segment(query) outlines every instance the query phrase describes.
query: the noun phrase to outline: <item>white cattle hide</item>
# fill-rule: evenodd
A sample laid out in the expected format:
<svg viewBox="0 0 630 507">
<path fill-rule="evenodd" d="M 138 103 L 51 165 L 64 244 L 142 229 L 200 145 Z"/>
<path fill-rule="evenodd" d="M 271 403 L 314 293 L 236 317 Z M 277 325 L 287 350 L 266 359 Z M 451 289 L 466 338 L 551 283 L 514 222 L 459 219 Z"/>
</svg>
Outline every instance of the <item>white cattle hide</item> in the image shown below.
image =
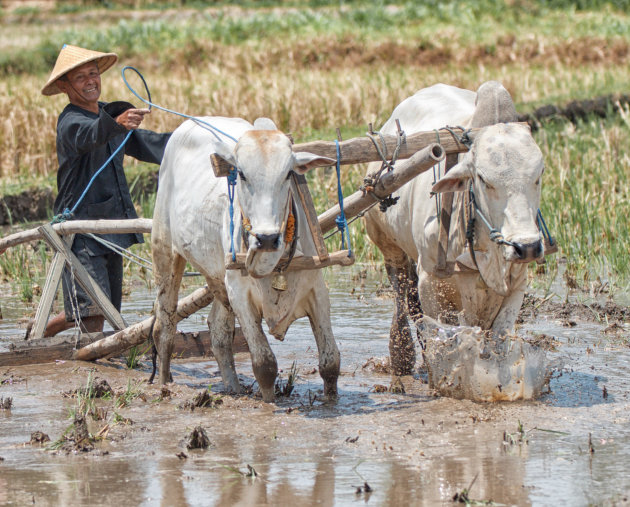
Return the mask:
<svg viewBox="0 0 630 507">
<path fill-rule="evenodd" d="M 526 285 L 527 263 L 543 256 L 541 236 L 536 221 L 539 206 L 543 158 L 527 126 L 504 122 L 516 121 L 516 113 L 508 92 L 498 82 L 487 82 L 480 87 L 477 93 L 441 84 L 421 90 L 401 103 L 380 131 L 386 134 L 396 134 L 396 118 L 407 134 L 438 129 L 448 126 L 485 127 L 474 137 L 472 146 L 446 174 L 435 183 L 433 171 L 424 172 L 393 195 L 400 200 L 384 213 L 375 208 L 366 215 L 367 233 L 383 253 L 390 277 L 397 294 L 397 303 L 390 336 L 391 361 L 402 373 L 412 368 L 415 357 L 406 319 L 407 312 L 419 316 L 420 311 L 430 317 L 504 333 L 512 330 L 521 306 Z M 455 263 L 465 271 L 443 279 L 436 273 L 439 225 L 434 193 L 455 192 L 446 263 Z M 490 240 L 489 230 L 477 215 L 474 227 L 474 258 L 466 245 L 466 198 L 471 184 L 477 205 L 490 224 L 509 244 L 499 244 Z M 417 294 L 414 280 L 409 284 L 405 278 L 410 275 L 411 261 L 417 264 Z M 436 130 L 436 136 L 452 136 L 448 130 Z M 375 172 L 381 165 L 370 164 L 368 174 Z M 412 301 L 417 295 L 422 309 Z"/>
<path fill-rule="evenodd" d="M 305 316 L 309 317 L 319 350 L 319 365 L 326 395 L 335 396 L 340 363 L 338 350 L 332 333 L 328 293 L 320 270 L 286 273 L 287 291 L 278 291 L 271 286 L 274 271 L 283 254 L 288 250 L 287 223 L 294 209 L 297 227 L 305 227 L 306 219 L 301 207 L 291 205 L 291 194 L 296 195 L 291 175 L 292 170 L 303 173 L 311 167 L 335 162 L 309 153 L 293 153 L 289 139 L 269 119 L 259 119 L 253 125 L 242 119 L 214 117 L 201 119 L 217 129 L 213 130 L 188 120 L 174 132 L 167 146 L 160 170 L 158 191 L 154 213 L 152 237 L 157 297 L 154 337 L 159 356 L 160 381 L 165 384 L 170 379 L 170 360 L 175 330 L 174 315 L 179 287 L 186 262 L 190 263 L 203 274 L 214 297 L 208 320 L 212 342 L 212 351 L 218 363 L 227 390 L 239 393 L 241 389 L 235 370 L 232 349 L 235 321 L 237 317 L 249 347 L 255 376 L 265 401 L 273 401 L 277 362 L 261 326 L 264 319 L 275 338 L 282 339 L 292 321 Z M 238 172 L 233 205 L 233 234 L 231 238 L 227 179 L 214 177 L 209 158 L 214 152 L 234 166 Z M 248 246 L 244 274 L 239 270 L 225 270 L 225 260 L 233 244 L 239 250 L 242 236 Z M 312 237 L 304 232 L 298 232 L 297 255 L 316 255 Z"/>
</svg>

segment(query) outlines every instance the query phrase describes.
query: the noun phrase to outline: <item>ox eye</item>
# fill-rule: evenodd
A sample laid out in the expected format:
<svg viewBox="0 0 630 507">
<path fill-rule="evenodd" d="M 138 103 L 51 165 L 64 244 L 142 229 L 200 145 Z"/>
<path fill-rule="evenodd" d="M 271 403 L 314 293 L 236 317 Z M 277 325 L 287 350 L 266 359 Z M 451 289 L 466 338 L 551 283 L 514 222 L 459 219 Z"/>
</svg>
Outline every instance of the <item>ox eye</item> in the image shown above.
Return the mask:
<svg viewBox="0 0 630 507">
<path fill-rule="evenodd" d="M 289 180 L 291 176 L 292 172 L 293 171 L 289 171 L 286 177 L 286 180 Z"/>
<path fill-rule="evenodd" d="M 494 187 L 487 182 L 481 175 L 478 175 L 478 177 L 480 181 L 485 187 L 489 189 L 493 189 Z"/>
<path fill-rule="evenodd" d="M 243 182 L 247 181 L 247 179 L 241 170 L 237 170 L 239 177 Z"/>
</svg>

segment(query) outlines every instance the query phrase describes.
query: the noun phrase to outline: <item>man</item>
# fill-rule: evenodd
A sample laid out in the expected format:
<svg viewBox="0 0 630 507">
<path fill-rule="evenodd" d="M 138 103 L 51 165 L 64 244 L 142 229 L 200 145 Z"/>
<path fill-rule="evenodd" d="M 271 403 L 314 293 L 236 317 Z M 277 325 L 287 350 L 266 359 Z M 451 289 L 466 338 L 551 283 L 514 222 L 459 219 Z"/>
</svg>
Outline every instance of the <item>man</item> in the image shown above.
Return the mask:
<svg viewBox="0 0 630 507">
<path fill-rule="evenodd" d="M 116 53 L 103 53 L 65 44 L 61 50 L 49 80 L 42 89 L 42 94 L 49 96 L 64 92 L 70 101 L 58 117 L 56 146 L 59 166 L 57 177 L 58 193 L 54 206 L 54 213 L 59 214 L 67 210 L 73 210 L 73 219 L 114 219 L 137 218 L 123 169 L 123 159 L 125 154 L 142 161 L 160 164 L 170 133 L 157 133 L 145 130 L 137 130 L 146 115 L 151 112 L 147 109 L 137 109 L 129 103 L 121 102 L 104 103 L 99 101 L 101 90 L 101 75 L 117 61 Z M 123 268 L 122 257 L 99 242 L 85 235 L 76 235 L 71 249 L 118 310 L 121 306 Z M 47 325 L 44 336 L 51 336 L 78 324 L 83 332 L 103 331 L 104 316 L 66 269 L 63 279 L 64 311 L 52 318 Z M 143 242 L 141 234 L 100 235 L 100 237 L 123 248 Z M 94 176 L 125 139 L 129 131 L 133 131 L 125 145 L 99 174 Z"/>
</svg>

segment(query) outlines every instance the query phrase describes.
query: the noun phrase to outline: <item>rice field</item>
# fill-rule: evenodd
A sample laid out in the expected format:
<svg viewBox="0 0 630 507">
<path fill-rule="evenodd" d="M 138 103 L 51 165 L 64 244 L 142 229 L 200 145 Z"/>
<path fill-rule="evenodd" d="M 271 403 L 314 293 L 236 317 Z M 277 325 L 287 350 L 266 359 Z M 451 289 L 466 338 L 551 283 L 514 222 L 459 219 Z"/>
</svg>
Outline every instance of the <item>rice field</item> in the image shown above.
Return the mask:
<svg viewBox="0 0 630 507">
<path fill-rule="evenodd" d="M 205 2 L 109 2 L 110 8 L 95 7 L 95 2 L 40 2 L 0 12 L 0 188 L 3 194 L 33 185 L 56 185 L 55 127 L 57 116 L 66 103 L 63 96 L 45 97 L 39 94 L 63 42 L 118 53 L 121 61 L 104 76 L 102 99 L 138 101 L 122 82 L 120 71 L 124 65 L 136 66 L 144 75 L 156 104 L 188 114 L 238 116 L 252 121 L 259 116 L 270 117 L 299 143 L 315 139 L 335 139 L 338 127 L 344 139 L 364 134 L 370 122 L 377 130 L 399 102 L 422 87 L 441 82 L 475 90 L 484 80 L 500 80 L 511 93 L 519 112 L 527 113 L 544 104 L 564 105 L 570 101 L 626 92 L 630 77 L 630 8 L 628 2 L 455 0 L 416 2 L 243 2 L 224 4 Z M 549 258 L 544 273 L 532 271 L 532 282 L 545 288 L 562 262 L 568 275 L 581 288 L 603 283 L 614 293 L 628 293 L 630 242 L 627 226 L 629 192 L 630 112 L 573 123 L 557 120 L 545 123 L 534 135 L 546 158 L 542 211 L 560 246 L 560 254 Z M 28 272 L 34 281 L 46 265 L 36 247 L 5 253 L 0 259 L 1 276 L 9 279 Z M 333 172 L 319 169 L 308 177 L 319 212 L 336 203 L 336 179 Z M 381 257 L 365 236 L 360 220 L 352 225 L 352 242 L 360 261 L 378 263 Z M 143 126 L 160 131 L 173 130 L 183 119 L 155 110 Z M 363 167 L 344 168 L 343 185 L 345 195 L 356 190 L 362 179 Z M 137 174 L 157 169 L 128 160 L 130 182 Z M 151 216 L 151 196 L 137 203 L 141 216 Z M 140 92 L 142 83 L 130 75 L 130 84 Z M 150 255 L 146 244 L 141 255 Z"/>
</svg>

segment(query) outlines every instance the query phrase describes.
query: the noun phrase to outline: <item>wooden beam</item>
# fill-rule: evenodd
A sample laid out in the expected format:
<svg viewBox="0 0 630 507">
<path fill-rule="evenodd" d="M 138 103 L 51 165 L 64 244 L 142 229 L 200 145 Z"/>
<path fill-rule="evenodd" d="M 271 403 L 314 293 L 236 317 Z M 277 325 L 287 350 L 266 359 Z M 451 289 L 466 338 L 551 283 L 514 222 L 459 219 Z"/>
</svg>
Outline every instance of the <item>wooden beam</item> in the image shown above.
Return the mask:
<svg viewBox="0 0 630 507">
<path fill-rule="evenodd" d="M 340 142 L 339 145 L 342 164 L 353 164 L 382 160 L 372 141 L 369 137 L 359 137 Z M 409 158 L 419 151 L 436 142 L 436 131 L 414 133 L 406 136 L 406 141 L 402 144 L 397 159 L 404 159 Z M 337 156 L 335 141 L 313 141 L 292 146 L 294 152 L 305 151 L 336 160 Z M 465 152 L 469 149 L 457 140 L 453 134 L 447 130 L 440 130 L 440 143 L 447 154 Z M 395 151 L 398 140 L 398 135 L 382 135 L 387 147 L 387 153 L 391 154 Z M 457 126 L 451 129 L 457 136 L 461 136 L 463 130 Z M 480 129 L 472 129 L 473 133 Z"/>
<path fill-rule="evenodd" d="M 299 201 L 306 216 L 307 225 L 313 239 L 318 256 L 320 261 L 326 261 L 330 257 L 325 245 L 321 229 L 317 217 L 317 215 L 309 188 L 305 176 L 293 172 L 292 175 Z"/>
<path fill-rule="evenodd" d="M 387 196 L 421 173 L 427 170 L 444 158 L 445 153 L 440 144 L 433 143 L 416 153 L 410 158 L 396 164 L 394 170 L 382 174 L 372 191 L 368 192 L 360 190 L 344 199 L 344 214 L 348 220 L 368 208 L 372 204 Z M 318 220 L 323 234 L 337 226 L 335 220 L 339 213 L 341 208 L 337 205 L 318 216 Z"/>
<path fill-rule="evenodd" d="M 114 354 L 119 354 L 128 349 L 145 341 L 149 336 L 153 324 L 154 316 L 144 320 L 103 339 L 81 348 L 74 354 L 73 358 L 77 360 L 94 360 Z M 198 289 L 178 302 L 175 321 L 178 322 L 186 318 L 209 304 L 213 300 L 213 296 L 207 286 Z"/>
<path fill-rule="evenodd" d="M 335 265 L 348 266 L 353 264 L 355 259 L 353 255 L 349 255 L 349 250 L 342 250 L 330 254 L 328 258 L 322 261 L 318 256 L 302 256 L 294 257 L 289 265 L 284 272 L 319 269 Z M 232 259 L 232 255 L 228 254 L 225 258 L 226 269 L 231 270 L 239 269 L 244 270 L 247 253 L 237 253 L 235 262 Z M 283 258 L 278 263 L 280 264 L 283 262 Z"/>
<path fill-rule="evenodd" d="M 341 162 L 343 165 L 381 161 L 381 157 L 370 137 L 359 137 L 339 142 Z M 398 159 L 405 159 L 410 157 L 416 152 L 435 142 L 437 138 L 436 130 L 409 134 L 399 149 Z M 439 141 L 447 154 L 456 154 L 468 151 L 468 147 L 458 141 L 464 131 L 461 127 L 449 127 L 450 130 L 440 129 Z M 337 160 L 336 141 L 312 141 L 292 146 L 294 152 L 304 151 L 335 160 Z M 231 168 L 231 164 L 214 153 L 211 157 L 211 162 L 214 172 L 217 177 L 227 176 Z M 390 154 L 394 153 L 398 143 L 398 136 L 382 134 L 382 138 L 387 148 L 382 151 Z M 473 134 L 481 129 L 475 128 L 470 130 Z M 525 121 L 519 124 L 530 126 Z M 324 167 L 330 164 L 323 164 Z"/>
<path fill-rule="evenodd" d="M 43 338 L 45 330 L 55 297 L 57 293 L 60 281 L 62 276 L 65 263 L 65 258 L 61 253 L 56 252 L 53 258 L 36 312 L 34 319 L 33 327 L 30 334 L 29 339 L 38 339 Z"/>
<path fill-rule="evenodd" d="M 59 360 L 72 360 L 75 347 L 81 348 L 106 338 L 112 334 L 94 333 L 81 334 L 78 339 L 73 335 L 64 334 L 49 338 L 17 342 L 10 344 L 7 351 L 0 350 L 0 367 L 47 363 Z M 206 357 L 212 357 L 210 332 L 206 330 L 195 332 L 178 332 L 175 338 L 173 354 L 175 358 Z M 233 349 L 234 353 L 243 352 L 248 352 L 247 344 L 240 328 L 236 328 Z M 142 352 L 151 347 L 152 343 L 146 340 L 138 344 Z"/>
</svg>

